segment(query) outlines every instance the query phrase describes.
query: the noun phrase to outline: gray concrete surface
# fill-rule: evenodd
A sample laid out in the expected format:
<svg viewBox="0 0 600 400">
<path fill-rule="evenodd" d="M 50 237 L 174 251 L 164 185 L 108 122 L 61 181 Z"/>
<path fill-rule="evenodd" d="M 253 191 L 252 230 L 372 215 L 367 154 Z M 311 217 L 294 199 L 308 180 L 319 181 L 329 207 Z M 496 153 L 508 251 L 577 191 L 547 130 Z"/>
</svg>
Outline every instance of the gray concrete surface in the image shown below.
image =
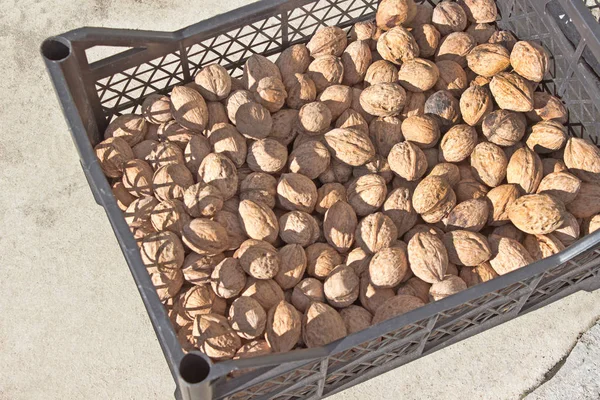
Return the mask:
<svg viewBox="0 0 600 400">
<path fill-rule="evenodd" d="M 0 69 L 3 73 L 0 84 L 0 244 L 0 400 L 39 399 L 166 399 L 172 396 L 174 386 L 142 304 L 114 236 L 102 210 L 94 201 L 79 165 L 77 156 L 38 51 L 38 46 L 45 37 L 84 25 L 173 30 L 248 2 L 243 0 L 191 2 L 187 0 L 83 0 L 76 2 L 57 0 L 2 0 L 0 18 Z M 589 328 L 600 315 L 600 293 L 579 293 L 552 305 L 386 374 L 338 395 L 334 399 L 404 399 L 516 399 L 543 381 L 546 373 L 570 351 L 579 334 Z"/>
</svg>

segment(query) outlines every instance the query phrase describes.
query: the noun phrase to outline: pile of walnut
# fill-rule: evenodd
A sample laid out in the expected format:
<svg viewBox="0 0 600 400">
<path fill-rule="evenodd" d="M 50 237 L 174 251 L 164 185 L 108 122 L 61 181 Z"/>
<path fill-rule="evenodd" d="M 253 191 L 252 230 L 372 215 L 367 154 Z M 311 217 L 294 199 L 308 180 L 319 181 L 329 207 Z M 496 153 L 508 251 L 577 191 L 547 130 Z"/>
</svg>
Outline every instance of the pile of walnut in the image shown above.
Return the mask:
<svg viewBox="0 0 600 400">
<path fill-rule="evenodd" d="M 510 32 L 495 30 L 496 6 L 492 0 L 443 1 L 434 8 L 407 0 L 382 0 L 374 22 L 358 22 L 348 34 L 338 27 L 324 27 L 305 45 L 295 45 L 285 50 L 274 63 L 258 54 L 247 59 L 241 79 L 232 79 L 221 65 L 210 65 L 201 70 L 192 83 L 174 88 L 170 96 L 151 95 L 143 102 L 142 115 L 124 115 L 112 121 L 96 151 L 106 176 L 114 180 L 113 192 L 141 249 L 141 256 L 186 350 L 197 348 L 215 360 L 249 357 L 322 345 L 556 253 L 600 227 L 600 150 L 588 140 L 567 137 L 567 111 L 557 97 L 535 90 L 548 71 L 549 54 L 537 43 L 516 40 Z"/>
</svg>

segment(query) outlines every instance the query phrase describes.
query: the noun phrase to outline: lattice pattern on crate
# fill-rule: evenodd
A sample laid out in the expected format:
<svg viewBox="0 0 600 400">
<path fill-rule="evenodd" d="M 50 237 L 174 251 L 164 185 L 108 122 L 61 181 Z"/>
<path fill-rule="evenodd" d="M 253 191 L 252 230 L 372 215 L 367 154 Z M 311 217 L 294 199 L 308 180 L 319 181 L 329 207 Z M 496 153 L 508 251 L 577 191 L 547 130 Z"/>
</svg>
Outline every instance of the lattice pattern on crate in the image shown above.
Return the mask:
<svg viewBox="0 0 600 400">
<path fill-rule="evenodd" d="M 129 69 L 122 72 L 102 79 L 96 82 L 96 88 L 103 111 L 109 121 L 115 117 L 124 113 L 138 112 L 145 97 L 156 92 L 165 92 L 175 85 L 184 83 L 183 71 L 179 52 L 174 52 Z"/>
<path fill-rule="evenodd" d="M 281 49 L 283 42 L 283 28 L 281 15 L 275 15 L 270 17 L 221 34 L 193 45 L 186 49 L 187 56 L 190 67 L 191 76 L 195 76 L 202 67 L 213 63 L 217 63 L 228 69 L 236 77 L 241 74 L 243 64 L 247 58 L 254 54 L 265 54 Z"/>
<path fill-rule="evenodd" d="M 378 4 L 378 0 L 320 0 L 297 8 L 288 13 L 289 42 L 293 42 L 306 40 L 312 36 L 318 29 L 324 26 L 345 26 L 349 22 L 375 12 Z"/>
<path fill-rule="evenodd" d="M 427 341 L 426 349 L 432 348 L 444 341 L 452 338 L 468 329 L 477 329 L 483 324 L 499 316 L 505 315 L 515 310 L 519 303 L 517 299 L 508 299 L 492 307 L 488 307 L 484 308 L 479 312 L 471 316 L 463 316 L 459 318 L 454 322 L 439 326 L 433 329 Z M 440 320 L 444 320 L 444 313 L 440 313 Z"/>
<path fill-rule="evenodd" d="M 228 397 L 228 399 L 234 399 L 245 400 L 267 395 L 275 392 L 282 393 L 285 388 L 293 386 L 296 383 L 320 373 L 320 367 L 321 363 L 320 360 L 297 368 L 242 390 Z"/>
</svg>

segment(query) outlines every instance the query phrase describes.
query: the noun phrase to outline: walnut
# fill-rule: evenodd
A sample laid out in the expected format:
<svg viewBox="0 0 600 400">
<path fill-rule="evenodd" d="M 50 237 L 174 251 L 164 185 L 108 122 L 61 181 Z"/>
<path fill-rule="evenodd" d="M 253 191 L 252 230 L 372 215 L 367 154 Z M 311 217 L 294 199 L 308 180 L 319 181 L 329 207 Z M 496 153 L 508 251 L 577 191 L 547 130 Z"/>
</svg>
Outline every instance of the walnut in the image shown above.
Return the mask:
<svg viewBox="0 0 600 400">
<path fill-rule="evenodd" d="M 254 54 L 248 58 L 244 66 L 242 82 L 246 89 L 252 91 L 256 91 L 260 80 L 266 77 L 275 77 L 281 80 L 282 77 L 278 67 L 264 56 L 258 54 Z M 236 122 L 232 119 L 234 123 Z"/>
<path fill-rule="evenodd" d="M 401 26 L 396 26 L 385 32 L 379 37 L 377 44 L 377 50 L 383 59 L 399 65 L 418 56 L 419 54 L 419 48 L 414 38 L 407 29 Z"/>
<path fill-rule="evenodd" d="M 257 202 L 262 202 L 266 205 L 271 208 L 275 207 L 275 202 L 277 181 L 274 177 L 268 174 L 260 172 L 253 172 L 246 177 L 241 183 L 240 188 L 240 197 L 242 200 L 247 199 Z"/>
<path fill-rule="evenodd" d="M 534 262 L 533 258 L 528 252 L 523 245 L 516 241 L 511 239 L 494 235 L 490 235 L 489 241 L 493 256 L 490 260 L 490 265 L 498 275 L 503 275 Z"/>
<path fill-rule="evenodd" d="M 342 83 L 344 74 L 344 67 L 341 58 L 331 55 L 323 55 L 317 57 L 308 67 L 307 75 L 314 83 L 318 93 L 323 92 L 327 87 Z"/>
<path fill-rule="evenodd" d="M 317 96 L 317 89 L 313 80 L 306 74 L 297 74 L 287 79 L 287 96 L 286 103 L 288 107 L 295 109 L 300 109 L 302 106 L 315 100 Z"/>
<path fill-rule="evenodd" d="M 190 221 L 190 216 L 186 213 L 184 205 L 180 200 L 165 200 L 155 206 L 150 217 L 152 225 L 156 231 L 160 232 L 165 230 L 173 232 L 180 236 L 182 232 L 184 225 Z"/>
<path fill-rule="evenodd" d="M 298 123 L 303 132 L 309 135 L 317 135 L 325 133 L 329 128 L 332 122 L 331 112 L 324 102 L 317 101 L 305 105 L 300 109 L 298 117 Z"/>
<path fill-rule="evenodd" d="M 508 208 L 508 215 L 512 223 L 523 232 L 531 234 L 544 234 L 551 233 L 563 225 L 565 221 L 565 206 L 558 200 L 553 197 L 546 194 L 532 194 L 519 197 Z"/>
<path fill-rule="evenodd" d="M 391 117 L 380 117 L 372 120 L 369 126 L 370 138 L 376 149 L 378 154 L 384 157 L 387 157 L 390 151 L 396 143 L 403 141 L 404 137 L 401 129 L 402 121 L 397 117 L 389 116 Z"/>
<path fill-rule="evenodd" d="M 503 71 L 510 67 L 510 53 L 506 48 L 499 44 L 494 44 L 484 43 L 486 44 L 481 44 L 472 49 L 467 56 L 467 62 L 470 69 L 477 74 L 486 77 L 492 77 L 498 73 Z"/>
<path fill-rule="evenodd" d="M 431 176 L 439 176 L 443 178 L 453 187 L 460 181 L 460 173 L 459 169 L 455 164 L 447 163 L 439 163 L 434 166 L 431 170 L 429 174 Z"/>
<path fill-rule="evenodd" d="M 400 115 L 402 118 L 407 118 L 411 116 L 419 116 L 424 115 L 424 109 L 425 103 L 427 98 L 425 93 L 411 92 L 407 92 L 407 100 L 405 105 Z"/>
<path fill-rule="evenodd" d="M 242 290 L 245 286 L 246 282 L 246 276 L 243 271 L 238 260 L 234 258 L 226 258 L 216 265 L 211 274 L 211 286 L 214 292 L 221 298 L 228 299 L 236 297 Z"/>
<path fill-rule="evenodd" d="M 537 193 L 545 193 L 551 195 L 560 200 L 566 205 L 576 199 L 581 187 L 581 180 L 568 172 L 562 171 L 560 172 L 554 172 L 546 175 L 541 181 L 537 189 Z"/>
<path fill-rule="evenodd" d="M 207 138 L 201 135 L 194 135 L 187 144 L 185 151 L 185 164 L 192 173 L 196 174 L 205 157 L 212 152 L 211 144 Z M 169 148 L 164 148 L 165 150 L 162 155 L 157 154 L 157 162 L 155 163 L 158 167 L 166 165 L 169 161 Z M 174 156 L 175 163 L 181 163 L 177 160 L 178 154 L 173 154 Z M 156 147 L 160 147 L 159 143 Z M 245 142 L 244 147 L 245 149 Z"/>
<path fill-rule="evenodd" d="M 572 214 L 567 212 L 564 216 L 564 223 L 557 229 L 552 234 L 562 243 L 566 246 L 569 246 L 573 243 L 579 238 L 581 229 L 579 223 L 576 218 Z"/>
<path fill-rule="evenodd" d="M 587 139 L 572 137 L 568 139 L 564 152 L 564 162 L 571 172 L 583 181 L 586 182 L 600 184 L 600 149 Z"/>
<path fill-rule="evenodd" d="M 417 13 L 416 6 L 413 0 L 382 0 L 378 7 L 376 15 L 376 23 L 379 28 L 385 31 L 396 26 L 404 25 L 412 20 Z"/>
<path fill-rule="evenodd" d="M 533 110 L 533 90 L 526 80 L 517 74 L 513 73 L 500 72 L 493 77 L 489 85 L 490 89 L 495 100 L 499 107 L 503 109 L 523 112 L 527 112 Z"/>
<path fill-rule="evenodd" d="M 387 194 L 386 184 L 384 178 L 375 174 L 367 174 L 356 179 L 347 187 L 347 193 L 348 203 L 355 209 L 357 216 L 364 216 L 373 213 L 383 205 Z"/>
<path fill-rule="evenodd" d="M 186 164 L 186 160 L 184 160 L 184 155 L 181 149 L 177 145 L 167 142 L 165 143 L 159 143 L 155 145 L 153 149 L 147 157 L 146 160 L 152 167 L 155 171 L 164 166 L 171 164 Z M 194 136 L 200 137 L 200 135 L 196 135 Z M 201 154 L 197 155 L 201 157 Z"/>
<path fill-rule="evenodd" d="M 302 211 L 291 211 L 280 217 L 279 221 L 280 237 L 285 243 L 292 244 L 299 244 L 304 247 L 305 247 L 315 242 L 319 237 L 319 226 L 314 217 L 307 213 Z"/>
<path fill-rule="evenodd" d="M 297 210 L 311 213 L 314 209 L 317 199 L 317 191 L 316 186 L 310 179 L 305 176 L 300 174 L 291 173 L 289 174 L 283 174 L 280 179 L 277 187 L 277 191 L 279 202 L 284 209 L 292 211 Z"/>
<path fill-rule="evenodd" d="M 182 234 L 184 243 L 192 250 L 199 254 L 217 254 L 222 252 L 228 248 L 229 244 L 229 240 L 227 232 L 223 226 L 216 222 L 210 220 L 198 218 L 191 221 L 184 225 Z"/>
<path fill-rule="evenodd" d="M 322 280 L 325 279 L 336 266 L 341 264 L 343 260 L 341 255 L 331 246 L 325 243 L 314 243 L 306 248 L 306 253 L 308 262 L 307 269 L 308 275 Z"/>
<path fill-rule="evenodd" d="M 478 233 L 465 230 L 456 230 L 448 232 L 443 236 L 442 240 L 448 252 L 448 257 L 450 262 L 457 265 L 471 267 L 476 266 L 490 259 L 492 255 L 489 244 L 485 236 Z"/>
<path fill-rule="evenodd" d="M 345 32 L 341 28 L 333 26 L 320 28 L 313 36 L 307 45 L 307 47 L 312 57 L 316 57 L 326 55 L 340 56 L 346 47 L 347 43 L 347 37 Z"/>
<path fill-rule="evenodd" d="M 104 136 L 105 139 L 116 138 L 123 139 L 128 145 L 132 147 L 144 140 L 146 134 L 148 130 L 148 124 L 142 115 L 130 114 L 125 114 L 114 119 L 108 126 L 105 131 Z"/>
<path fill-rule="evenodd" d="M 180 295 L 178 300 L 179 306 L 179 313 L 184 320 L 192 322 L 197 316 L 208 314 L 217 314 L 224 315 L 227 306 L 226 301 L 215 294 L 210 285 L 206 284 L 207 285 L 202 285 L 194 286 L 188 289 Z"/>
<path fill-rule="evenodd" d="M 211 184 L 219 190 L 223 196 L 223 199 L 226 200 L 234 196 L 237 190 L 238 184 L 238 179 L 235 164 L 227 157 L 221 154 L 211 153 L 204 158 L 198 170 L 198 174 L 199 180 L 203 181 L 204 183 Z"/>
<path fill-rule="evenodd" d="M 360 103 L 364 110 L 368 113 L 375 116 L 381 117 L 397 115 L 401 112 L 406 102 L 406 92 L 399 84 L 393 83 L 382 83 L 372 85 L 363 90 L 360 97 Z"/>
<path fill-rule="evenodd" d="M 527 113 L 526 115 L 528 119 L 534 122 L 547 121 L 553 120 L 566 125 L 568 118 L 568 114 L 566 108 L 558 98 L 546 92 L 533 92 L 533 110 Z"/>
<path fill-rule="evenodd" d="M 565 249 L 565 245 L 552 234 L 548 234 L 546 235 L 526 235 L 523 244 L 528 253 L 537 261 L 549 257 Z"/>
<path fill-rule="evenodd" d="M 357 300 L 359 295 L 359 278 L 351 267 L 340 265 L 333 269 L 325 281 L 324 286 L 324 293 L 327 300 L 333 307 L 342 308 L 349 306 Z"/>
<path fill-rule="evenodd" d="M 235 115 L 235 121 L 238 131 L 247 138 L 256 140 L 266 138 L 270 133 L 272 129 L 272 119 L 268 109 L 256 102 L 247 102 L 247 103 L 240 105 Z"/>
<path fill-rule="evenodd" d="M 502 45 L 510 51 L 515 47 L 513 46 L 517 43 L 517 39 L 514 36 L 510 31 L 497 31 L 489 38 L 489 43 L 496 43 Z"/>
<path fill-rule="evenodd" d="M 399 72 L 397 67 L 389 61 L 383 60 L 379 60 L 373 62 L 368 68 L 364 79 L 365 83 L 365 86 L 377 84 L 382 83 L 393 83 L 397 81 Z"/>
<path fill-rule="evenodd" d="M 454 187 L 455 193 L 457 198 L 457 202 L 463 202 L 467 200 L 481 198 L 485 197 L 489 190 L 487 186 L 473 179 L 465 179 L 458 182 Z"/>
<path fill-rule="evenodd" d="M 383 213 L 377 212 L 366 216 L 358 223 L 355 235 L 357 244 L 365 251 L 369 253 L 376 253 L 382 249 L 390 247 L 398 236 L 397 230 L 393 221 Z"/>
<path fill-rule="evenodd" d="M 299 283 L 303 276 L 307 266 L 307 257 L 304 248 L 298 244 L 288 244 L 279 249 L 280 267 L 279 271 L 274 279 L 282 289 L 292 289 Z"/>
<path fill-rule="evenodd" d="M 435 58 L 435 62 L 448 60 L 453 61 L 460 65 L 463 69 L 467 67 L 467 56 L 472 49 L 477 45 L 475 38 L 469 34 L 464 32 L 453 32 L 443 38 L 436 53 Z"/>
<path fill-rule="evenodd" d="M 311 179 L 315 179 L 326 170 L 330 163 L 330 156 L 329 152 L 323 143 L 316 141 L 311 141 L 302 144 L 292 151 L 289 158 L 289 170 L 294 173 L 298 173 L 306 176 Z"/>
<path fill-rule="evenodd" d="M 487 23 L 473 23 L 467 28 L 466 33 L 471 35 L 476 40 L 477 44 L 481 44 L 488 43 L 491 37 L 497 32 L 495 26 Z"/>
<path fill-rule="evenodd" d="M 507 182 L 517 184 L 523 193 L 535 193 L 541 181 L 543 172 L 541 160 L 537 154 L 527 147 L 522 147 L 515 152 L 510 159 L 507 169 Z"/>
<path fill-rule="evenodd" d="M 125 220 L 130 228 L 137 228 L 150 223 L 152 211 L 159 202 L 159 201 L 152 197 L 147 196 L 138 198 L 131 202 L 124 213 Z"/>
<path fill-rule="evenodd" d="M 183 127 L 191 131 L 201 133 L 207 125 L 208 121 L 208 111 L 206 103 L 203 97 L 196 90 L 183 86 L 177 86 L 172 89 L 170 100 L 171 102 L 171 111 L 176 122 Z"/>
<path fill-rule="evenodd" d="M 506 176 L 508 161 L 507 157 L 500 147 L 492 143 L 486 142 L 482 142 L 475 147 L 471 155 L 471 166 L 474 173 L 474 177 L 479 181 L 491 187 L 495 187 L 501 184 Z"/>
<path fill-rule="evenodd" d="M 154 174 L 152 181 L 152 185 L 156 198 L 160 200 L 177 199 L 183 199 L 185 190 L 190 186 L 194 184 L 194 180 L 190 171 L 183 164 L 169 164 L 158 169 Z"/>
<path fill-rule="evenodd" d="M 460 110 L 459 101 L 449 92 L 445 90 L 440 90 L 430 96 L 425 103 L 424 108 L 425 114 L 432 114 L 437 118 L 441 128 L 445 131 L 448 128 L 457 123 L 460 119 Z"/>
<path fill-rule="evenodd" d="M 437 4 L 433 11 L 432 20 L 433 25 L 438 29 L 443 36 L 456 32 L 464 31 L 467 25 L 467 15 L 461 6 L 457 3 L 446 0 Z"/>
<path fill-rule="evenodd" d="M 546 50 L 541 45 L 528 41 L 519 41 L 514 46 L 510 55 L 510 62 L 515 71 L 524 78 L 534 82 L 541 82 L 549 69 L 549 56 Z"/>
<path fill-rule="evenodd" d="M 343 253 L 349 251 L 354 241 L 354 237 L 357 224 L 357 217 L 353 208 L 347 203 L 343 201 L 338 201 L 329 208 L 325 215 L 323 226 L 324 235 L 328 243 L 335 248 L 338 252 Z"/>
<path fill-rule="evenodd" d="M 341 56 L 341 59 L 343 67 L 343 78 L 342 82 L 344 85 L 351 86 L 362 82 L 372 61 L 371 51 L 368 42 L 364 41 L 356 41 L 349 44 L 346 48 Z"/>
<path fill-rule="evenodd" d="M 415 144 L 409 141 L 405 141 L 397 144 L 392 148 L 388 156 L 388 160 L 390 167 L 394 173 L 409 181 L 416 181 L 424 175 L 427 169 L 427 162 L 424 154 L 420 148 Z"/>
<path fill-rule="evenodd" d="M 487 194 L 490 207 L 489 211 L 488 224 L 492 226 L 498 226 L 503 225 L 509 222 L 508 210 L 510 206 L 521 194 L 518 185 L 512 184 L 503 184 L 491 189 Z"/>
<path fill-rule="evenodd" d="M 330 165 L 319 177 L 320 182 L 324 184 L 329 183 L 335 182 L 346 183 L 351 178 L 353 170 L 351 166 L 342 162 L 332 159 Z"/>
<path fill-rule="evenodd" d="M 290 304 L 284 301 L 281 301 L 274 306 L 268 312 L 265 336 L 267 342 L 274 352 L 286 352 L 292 350 L 296 345 L 300 339 L 302 328 L 301 316 L 295 308 Z"/>
<path fill-rule="evenodd" d="M 202 69 L 196 76 L 194 80 L 198 88 L 199 93 L 208 101 L 214 102 L 223 100 L 228 96 L 231 90 L 231 78 L 227 70 L 223 67 L 217 64 L 210 64 Z"/>
<path fill-rule="evenodd" d="M 226 100 L 223 102 L 207 102 L 207 107 L 209 115 L 208 120 L 207 126 L 205 132 L 210 132 L 216 124 L 223 123 L 230 123 L 229 119 L 225 105 Z"/>
<path fill-rule="evenodd" d="M 160 300 L 163 301 L 174 298 L 179 292 L 184 282 L 182 273 L 180 269 L 175 269 L 173 270 L 166 270 L 150 273 L 150 277 Z"/>
<path fill-rule="evenodd" d="M 368 270 L 361 278 L 360 282 L 359 295 L 360 302 L 363 307 L 372 313 L 373 313 L 384 303 L 395 296 L 394 290 L 390 288 L 378 288 L 371 284 Z"/>
<path fill-rule="evenodd" d="M 377 324 L 386 320 L 391 319 L 397 316 L 411 311 L 424 305 L 424 302 L 417 297 L 406 295 L 398 295 L 392 297 L 386 301 L 379 307 L 375 313 L 372 323 Z"/>
<path fill-rule="evenodd" d="M 157 94 L 154 94 L 147 96 L 142 104 L 142 114 L 148 123 L 159 125 L 169 121 L 173 119 L 170 107 L 170 100 L 168 96 Z"/>
<path fill-rule="evenodd" d="M 390 183 L 394 177 L 389 165 L 387 159 L 381 156 L 376 154 L 370 161 L 362 166 L 357 167 L 353 168 L 353 176 L 356 178 L 366 175 L 371 174 L 377 174 L 383 177 L 386 183 Z"/>
<path fill-rule="evenodd" d="M 234 254 L 234 257 L 238 259 L 241 267 L 248 275 L 257 279 L 265 280 L 274 278 L 279 271 L 281 260 L 278 252 L 272 245 L 264 241 L 259 240 L 249 239 L 242 243 L 239 248 Z"/>
<path fill-rule="evenodd" d="M 123 139 L 119 137 L 109 137 L 109 138 L 101 142 L 94 148 L 96 155 L 99 159 L 102 170 L 107 177 L 114 178 L 118 178 L 122 176 L 125 164 L 134 158 L 130 145 Z"/>
<path fill-rule="evenodd" d="M 287 162 L 288 154 L 287 148 L 279 142 L 270 138 L 263 139 L 254 141 L 248 150 L 247 163 L 251 170 L 257 172 L 271 173 L 276 173 L 282 170 Z"/>
<path fill-rule="evenodd" d="M 246 199 L 241 201 L 239 205 L 239 213 L 243 227 L 249 237 L 258 240 L 263 240 L 270 243 L 274 243 L 277 238 L 279 231 L 279 225 L 276 217 L 272 210 L 262 203 Z"/>
<path fill-rule="evenodd" d="M 126 211 L 129 206 L 137 197 L 131 195 L 125 187 L 122 182 L 115 182 L 111 188 L 116 200 L 118 206 L 122 211 Z"/>
<path fill-rule="evenodd" d="M 460 124 L 452 127 L 442 138 L 440 145 L 440 160 L 451 162 L 460 162 L 466 160 L 471 154 L 477 144 L 477 131 L 472 127 L 464 124 Z"/>
<path fill-rule="evenodd" d="M 452 230 L 461 229 L 476 232 L 482 230 L 488 220 L 489 210 L 488 199 L 480 198 L 478 199 L 471 199 L 457 204 L 443 221 L 448 231 Z"/>
<path fill-rule="evenodd" d="M 348 335 L 368 328 L 371 324 L 372 314 L 364 308 L 359 306 L 351 305 L 339 311 L 345 325 Z"/>
<path fill-rule="evenodd" d="M 487 115 L 483 120 L 482 129 L 484 136 L 491 142 L 500 146 L 513 146 L 516 144 L 523 138 L 527 124 L 525 116 L 521 113 L 505 110 L 496 110 Z"/>
<path fill-rule="evenodd" d="M 312 302 L 325 302 L 324 288 L 323 283 L 314 278 L 306 278 L 297 284 L 293 289 L 291 301 L 295 308 L 301 312 L 304 313 Z"/>
<path fill-rule="evenodd" d="M 214 360 L 222 360 L 231 359 L 236 353 L 241 346 L 241 339 L 230 326 L 226 318 L 223 316 L 215 314 L 206 314 L 198 316 L 194 321 L 193 334 L 195 340 L 202 352 Z"/>
<path fill-rule="evenodd" d="M 400 284 L 406 275 L 409 269 L 407 254 L 404 248 L 394 247 L 392 248 L 384 248 L 375 253 L 369 265 L 369 275 L 371 283 L 378 288 L 392 288 Z"/>
<path fill-rule="evenodd" d="M 325 143 L 330 150 L 333 157 L 340 161 L 352 166 L 359 166 L 364 164 L 374 156 L 375 150 L 373 145 L 368 136 L 358 131 L 341 128 L 337 128 L 330 131 L 325 134 Z"/>
<path fill-rule="evenodd" d="M 253 102 L 253 97 L 252 93 L 246 90 L 237 90 L 230 94 L 230 95 L 225 102 L 227 113 L 228 118 L 233 124 L 237 124 L 236 117 L 237 113 L 242 105 Z"/>
<path fill-rule="evenodd" d="M 359 112 L 354 110 L 350 108 L 343 112 L 337 120 L 336 119 L 335 126 L 337 128 L 342 128 L 354 130 L 358 131 L 366 135 L 369 133 L 369 128 L 367 123 L 363 116 Z"/>
<path fill-rule="evenodd" d="M 228 157 L 235 163 L 237 167 L 241 167 L 245 162 L 247 154 L 247 146 L 246 139 L 239 133 L 235 127 L 229 124 L 216 124 L 209 136 L 210 145 L 214 151 L 214 153 L 222 154 Z M 209 147 L 208 152 L 204 156 L 204 157 L 211 152 Z M 200 164 L 199 162 L 196 171 Z"/>
<path fill-rule="evenodd" d="M 323 90 L 318 97 L 319 101 L 324 102 L 329 108 L 331 112 L 332 120 L 336 120 L 345 111 L 351 106 L 353 98 L 353 91 L 350 87 L 342 85 L 332 85 Z"/>
<path fill-rule="evenodd" d="M 339 313 L 331 307 L 325 304 L 318 302 L 314 302 L 308 308 L 302 319 L 302 337 L 305 344 L 308 348 L 316 347 L 320 347 L 339 339 L 344 338 L 347 334 L 344 322 Z"/>
<path fill-rule="evenodd" d="M 425 222 L 434 223 L 441 221 L 443 217 L 447 215 L 456 203 L 456 196 L 450 185 L 446 179 L 438 176 L 428 176 L 419 183 L 414 191 L 412 200 L 414 209 L 422 217 Z"/>
<path fill-rule="evenodd" d="M 402 123 L 402 130 L 405 140 L 410 141 L 422 149 L 434 147 L 437 143 L 440 137 L 440 130 L 437 122 L 433 117 L 424 115 L 422 116 L 412 116 L 405 119 Z"/>
<path fill-rule="evenodd" d="M 428 60 L 420 58 L 415 58 L 402 64 L 398 76 L 399 83 L 407 90 L 413 92 L 424 92 L 434 87 L 440 76 L 440 72 L 437 65 Z"/>
<path fill-rule="evenodd" d="M 273 113 L 279 110 L 284 106 L 287 96 L 286 88 L 280 78 L 271 76 L 269 76 L 261 79 L 258 83 L 254 96 L 255 101 L 264 106 L 268 110 Z"/>
<path fill-rule="evenodd" d="M 284 82 L 289 91 L 291 85 L 290 80 L 293 80 L 296 74 L 304 74 L 310 63 L 310 56 L 308 48 L 303 44 L 296 44 L 285 49 L 278 58 L 275 64 L 279 69 Z"/>
<path fill-rule="evenodd" d="M 419 57 L 426 58 L 432 57 L 436 52 L 438 48 L 441 36 L 439 32 L 433 25 L 429 24 L 422 24 L 420 25 L 416 25 L 411 32 L 419 48 Z"/>
<path fill-rule="evenodd" d="M 315 208 L 316 211 L 321 214 L 325 214 L 328 209 L 334 204 L 338 201 L 347 201 L 346 188 L 342 184 L 338 183 L 327 183 L 322 185 L 318 190 L 317 202 Z"/>
<path fill-rule="evenodd" d="M 209 255 L 202 255 L 192 252 L 190 252 L 185 258 L 182 267 L 183 276 L 186 281 L 194 285 L 199 285 L 210 284 L 212 271 L 216 266 L 218 264 L 225 258 L 223 254 Z"/>
<path fill-rule="evenodd" d="M 448 275 L 441 281 L 433 283 L 430 289 L 430 296 L 434 301 L 438 301 L 444 298 L 457 293 L 463 290 L 467 290 L 467 285 L 460 277 L 452 275 Z"/>
<path fill-rule="evenodd" d="M 439 72 L 439 78 L 435 84 L 435 90 L 443 90 L 447 91 L 456 97 L 460 97 L 462 93 L 468 86 L 467 76 L 463 68 L 456 62 L 449 60 L 436 61 Z"/>
<path fill-rule="evenodd" d="M 269 310 L 283 300 L 284 300 L 284 293 L 277 283 L 273 280 L 259 280 L 252 277 L 248 277 L 246 286 L 240 296 L 246 296 L 251 297 L 258 301 L 265 310 Z"/>
</svg>

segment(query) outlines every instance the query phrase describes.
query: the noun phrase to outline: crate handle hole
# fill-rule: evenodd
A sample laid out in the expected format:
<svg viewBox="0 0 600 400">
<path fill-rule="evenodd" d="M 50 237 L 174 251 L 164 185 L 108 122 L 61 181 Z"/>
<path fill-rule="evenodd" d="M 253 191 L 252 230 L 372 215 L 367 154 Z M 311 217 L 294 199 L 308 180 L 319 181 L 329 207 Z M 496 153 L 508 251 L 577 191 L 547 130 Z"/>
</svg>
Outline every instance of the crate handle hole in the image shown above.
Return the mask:
<svg viewBox="0 0 600 400">
<path fill-rule="evenodd" d="M 188 353 L 182 358 L 180 365 L 180 373 L 182 378 L 188 383 L 192 384 L 201 382 L 208 377 L 211 367 L 210 362 L 204 357 L 198 354 Z"/>
<path fill-rule="evenodd" d="M 43 56 L 49 60 L 54 61 L 62 61 L 69 57 L 71 53 L 71 49 L 69 45 L 64 43 L 56 38 L 50 38 L 45 40 L 42 44 L 41 49 Z"/>
</svg>

